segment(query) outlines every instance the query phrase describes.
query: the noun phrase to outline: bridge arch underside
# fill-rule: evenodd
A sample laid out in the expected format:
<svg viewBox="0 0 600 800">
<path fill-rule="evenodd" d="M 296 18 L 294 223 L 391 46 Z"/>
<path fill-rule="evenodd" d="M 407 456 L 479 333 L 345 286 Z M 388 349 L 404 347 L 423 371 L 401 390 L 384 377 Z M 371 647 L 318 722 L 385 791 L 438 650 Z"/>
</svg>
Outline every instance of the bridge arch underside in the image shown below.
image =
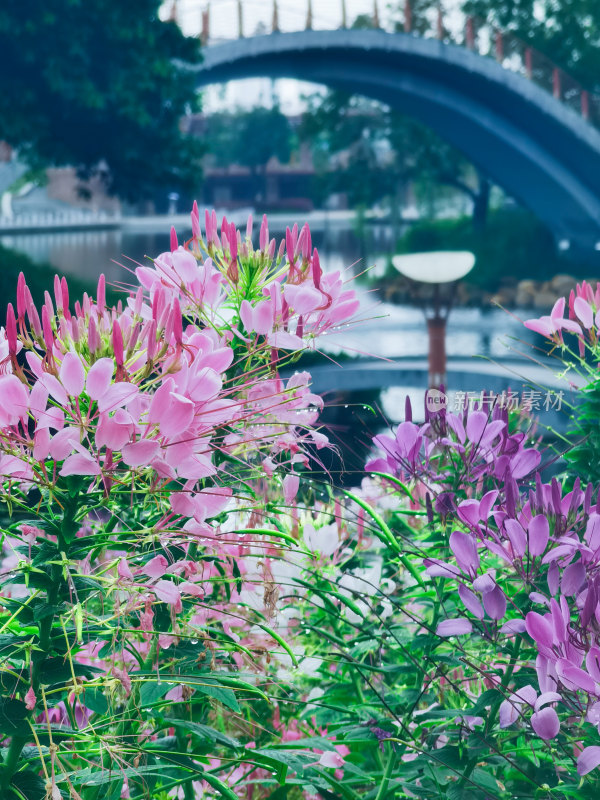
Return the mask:
<svg viewBox="0 0 600 800">
<path fill-rule="evenodd" d="M 370 31 L 307 32 L 296 34 L 278 34 L 222 44 L 205 50 L 205 60 L 198 72 L 198 86 L 251 77 L 297 78 L 361 94 L 381 101 L 424 122 L 468 157 L 470 161 L 548 226 L 556 238 L 569 243 L 568 255 L 600 264 L 600 178 L 600 134 L 576 114 L 523 77 L 511 73 L 489 59 L 437 41 Z"/>
</svg>

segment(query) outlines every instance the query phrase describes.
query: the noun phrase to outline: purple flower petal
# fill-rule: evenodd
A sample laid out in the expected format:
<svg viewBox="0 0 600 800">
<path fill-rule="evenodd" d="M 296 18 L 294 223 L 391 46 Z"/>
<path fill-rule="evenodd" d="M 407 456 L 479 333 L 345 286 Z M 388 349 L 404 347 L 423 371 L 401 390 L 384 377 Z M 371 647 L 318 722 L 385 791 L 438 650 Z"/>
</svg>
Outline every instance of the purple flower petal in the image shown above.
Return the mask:
<svg viewBox="0 0 600 800">
<path fill-rule="evenodd" d="M 485 610 L 491 619 L 498 620 L 503 618 L 506 612 L 507 602 L 504 593 L 497 585 L 492 591 L 484 594 L 483 597 L 483 603 Z"/>
<path fill-rule="evenodd" d="M 460 531 L 454 531 L 450 537 L 449 543 L 460 567 L 466 572 L 477 569 L 479 565 L 479 556 L 477 552 L 475 541 L 470 535 Z"/>
<path fill-rule="evenodd" d="M 522 526 L 515 519 L 507 519 L 504 524 L 506 532 L 512 547 L 513 552 L 516 557 L 522 557 L 526 551 L 527 545 L 527 536 Z"/>
<path fill-rule="evenodd" d="M 542 617 L 538 612 L 529 612 L 526 616 L 526 629 L 528 633 L 537 643 L 549 648 L 553 646 L 553 630 L 549 615 Z"/>
<path fill-rule="evenodd" d="M 508 634 L 525 632 L 526 629 L 525 620 L 521 619 L 513 619 L 505 622 L 500 629 L 500 632 Z"/>
<path fill-rule="evenodd" d="M 549 526 L 548 519 L 542 515 L 538 515 L 533 517 L 528 526 L 529 538 L 529 551 L 532 556 L 538 556 L 544 553 L 548 543 L 549 537 Z"/>
<path fill-rule="evenodd" d="M 469 414 L 466 425 L 466 431 L 468 438 L 472 443 L 477 444 L 482 440 L 486 428 L 488 424 L 488 415 L 481 411 L 476 411 Z"/>
<path fill-rule="evenodd" d="M 532 715 L 531 720 L 531 725 L 538 736 L 545 740 L 549 740 L 553 738 L 558 734 L 560 727 L 560 723 L 556 711 L 552 708 L 544 708 Z"/>
<path fill-rule="evenodd" d="M 600 746 L 588 746 L 582 751 L 577 760 L 577 771 L 579 776 L 584 776 L 600 765 Z"/>
<path fill-rule="evenodd" d="M 542 707 L 548 703 L 561 701 L 562 697 L 558 692 L 548 691 L 541 694 L 536 701 L 534 707 L 536 712 L 542 708 Z"/>
<path fill-rule="evenodd" d="M 582 669 L 572 664 L 565 659 L 559 659 L 556 666 L 557 673 L 563 683 L 567 688 L 576 690 L 580 689 L 588 693 L 597 694 L 597 685 L 594 679 L 586 672 Z"/>
<path fill-rule="evenodd" d="M 460 583 L 458 589 L 458 593 L 466 609 L 479 619 L 483 619 L 484 615 L 484 611 L 480 602 L 474 593 L 467 587 L 464 584 Z"/>
<path fill-rule="evenodd" d="M 537 468 L 541 460 L 541 454 L 536 450 L 532 448 L 518 452 L 511 460 L 510 465 L 510 470 L 513 478 L 518 480 L 524 477 Z"/>
<path fill-rule="evenodd" d="M 561 583 L 561 590 L 563 594 L 567 596 L 574 595 L 582 585 L 584 583 L 586 576 L 586 571 L 583 562 L 580 560 L 570 565 L 564 570 Z"/>
<path fill-rule="evenodd" d="M 464 618 L 458 618 L 454 619 L 448 619 L 443 621 L 437 626 L 436 633 L 438 636 L 445 637 L 467 634 L 472 631 L 472 626 L 470 621 Z"/>
<path fill-rule="evenodd" d="M 500 728 L 505 728 L 516 722 L 519 716 L 519 707 L 507 700 L 506 700 L 501 703 L 499 711 L 499 724 Z"/>
<path fill-rule="evenodd" d="M 480 515 L 480 503 L 476 500 L 464 500 L 457 506 L 457 512 L 460 519 L 467 525 L 477 525 L 481 518 Z"/>
<path fill-rule="evenodd" d="M 526 703 L 533 707 L 534 704 L 537 698 L 537 693 L 535 689 L 531 684 L 527 684 L 509 696 L 509 702 L 520 704 Z"/>
</svg>

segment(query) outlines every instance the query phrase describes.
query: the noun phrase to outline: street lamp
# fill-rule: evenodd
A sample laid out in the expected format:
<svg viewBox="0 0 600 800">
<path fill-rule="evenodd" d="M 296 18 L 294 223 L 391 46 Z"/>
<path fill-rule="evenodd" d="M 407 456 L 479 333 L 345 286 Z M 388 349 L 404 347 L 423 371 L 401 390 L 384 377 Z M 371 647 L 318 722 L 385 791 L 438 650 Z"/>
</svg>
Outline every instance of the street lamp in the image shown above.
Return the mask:
<svg viewBox="0 0 600 800">
<path fill-rule="evenodd" d="M 429 340 L 429 388 L 439 388 L 446 385 L 446 354 L 445 343 L 446 323 L 451 307 L 457 283 L 471 271 L 475 262 L 474 254 L 467 251 L 438 251 L 394 256 L 392 262 L 395 268 L 404 276 L 417 283 L 432 285 L 433 290 L 427 297 L 421 298 L 427 323 Z M 448 291 L 442 292 L 443 285 L 448 285 Z"/>
</svg>

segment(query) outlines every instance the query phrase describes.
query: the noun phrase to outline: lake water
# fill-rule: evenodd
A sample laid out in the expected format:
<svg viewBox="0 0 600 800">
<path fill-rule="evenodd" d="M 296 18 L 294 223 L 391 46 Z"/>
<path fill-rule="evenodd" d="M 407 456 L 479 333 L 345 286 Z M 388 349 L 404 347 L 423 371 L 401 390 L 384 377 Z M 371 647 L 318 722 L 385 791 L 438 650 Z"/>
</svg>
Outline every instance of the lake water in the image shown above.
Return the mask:
<svg viewBox="0 0 600 800">
<path fill-rule="evenodd" d="M 169 232 L 128 232 L 112 230 L 10 236 L 0 237 L 0 243 L 26 253 L 36 262 L 50 262 L 60 274 L 78 276 L 94 282 L 102 271 L 110 282 L 126 280 L 126 271 L 169 248 Z M 325 456 L 326 466 L 338 481 L 352 486 L 360 479 L 361 471 L 370 450 L 372 436 L 388 423 L 403 420 L 405 395 L 410 395 L 415 406 L 416 418 L 422 417 L 423 387 L 401 385 L 365 392 L 325 392 L 326 408 L 323 421 L 328 425 L 330 438 L 342 455 L 339 459 L 333 451 Z M 320 347 L 334 355 L 341 352 L 387 359 L 409 357 L 427 360 L 428 343 L 423 312 L 414 306 L 383 303 L 361 283 L 357 287 L 361 297 L 361 323 L 347 327 L 320 342 Z M 531 336 L 518 319 L 499 309 L 485 308 L 455 308 L 450 317 L 447 330 L 447 351 L 449 357 L 467 358 L 478 355 L 493 359 L 515 358 L 512 349 L 520 340 L 531 341 Z M 393 249 L 393 238 L 389 226 L 370 226 L 365 238 L 361 241 L 351 228 L 326 230 L 312 234 L 325 271 L 346 270 L 349 277 L 375 265 L 375 271 L 381 273 Z M 376 416 L 371 413 L 369 405 L 379 410 Z M 180 231 L 180 239 L 192 232 Z M 274 231 L 272 235 L 281 236 L 283 231 Z"/>
<path fill-rule="evenodd" d="M 0 237 L 0 243 L 25 253 L 37 263 L 48 262 L 61 274 L 77 276 L 94 282 L 103 271 L 110 282 L 127 280 L 127 271 L 169 248 L 169 232 L 133 232 L 114 230 L 12 235 Z M 379 303 L 375 296 L 359 285 L 362 296 L 363 322 L 360 326 L 346 329 L 325 343 L 332 352 L 343 350 L 351 353 L 385 357 L 425 357 L 427 353 L 427 339 L 422 312 L 418 308 Z M 386 225 L 373 225 L 368 228 L 364 239 L 359 239 L 351 227 L 344 229 L 337 227 L 312 234 L 314 243 L 318 248 L 325 271 L 348 270 L 348 274 L 356 274 L 368 268 L 380 275 L 394 249 L 391 229 Z M 449 321 L 447 347 L 449 356 L 468 356 L 476 354 L 498 358 L 507 355 L 506 347 L 500 340 L 508 335 L 523 336 L 523 327 L 505 312 L 497 309 L 462 308 L 454 310 Z M 191 231 L 180 231 L 180 238 L 191 235 Z M 272 235 L 281 236 L 284 232 L 274 230 Z"/>
</svg>

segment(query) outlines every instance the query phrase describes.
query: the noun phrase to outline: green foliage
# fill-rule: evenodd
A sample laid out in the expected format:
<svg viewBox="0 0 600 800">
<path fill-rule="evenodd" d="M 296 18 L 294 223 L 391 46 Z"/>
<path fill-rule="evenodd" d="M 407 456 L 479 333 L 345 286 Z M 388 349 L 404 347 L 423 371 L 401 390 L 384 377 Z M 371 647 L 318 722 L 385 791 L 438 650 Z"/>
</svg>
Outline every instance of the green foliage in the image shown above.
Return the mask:
<svg viewBox="0 0 600 800">
<path fill-rule="evenodd" d="M 28 283 L 35 303 L 41 305 L 44 300 L 44 292 L 52 283 L 56 269 L 49 264 L 38 264 L 32 261 L 26 254 L 0 245 L 0 293 L 5 302 L 15 302 L 18 275 L 22 271 L 27 275 Z M 81 297 L 84 291 L 91 292 L 92 283 L 76 278 L 69 278 L 69 284 L 75 298 Z"/>
<path fill-rule="evenodd" d="M 476 267 L 469 277 L 469 282 L 494 292 L 502 280 L 507 278 L 520 279 L 526 278 L 544 280 L 555 274 L 566 271 L 583 277 L 590 274 L 590 266 L 569 261 L 566 265 L 557 253 L 552 234 L 529 212 L 520 208 L 507 208 L 491 211 L 484 231 L 475 231 L 469 218 L 419 222 L 411 226 L 398 243 L 398 251 L 402 253 L 423 252 L 434 250 L 470 250 L 476 254 Z"/>
<path fill-rule="evenodd" d="M 180 117 L 195 104 L 194 77 L 174 61 L 198 62 L 199 56 L 197 41 L 184 37 L 176 24 L 159 21 L 160 0 L 140 0 L 133 5 L 115 0 L 53 0 L 50 4 L 41 0 L 9 0 L 0 7 L 0 137 L 19 150 L 20 157 L 37 169 L 47 166 L 73 164 L 84 178 L 96 173 L 106 176 L 109 190 L 131 200 L 169 189 L 190 187 L 197 179 L 200 143 L 181 135 Z"/>
<path fill-rule="evenodd" d="M 270 158 L 275 157 L 284 164 L 289 160 L 294 142 L 293 133 L 288 119 L 276 106 L 272 108 L 257 107 L 247 111 L 241 110 L 214 113 L 206 117 L 205 141 L 209 152 L 218 166 L 227 166 L 234 164 L 248 167 L 255 172 L 260 168 L 264 168 Z"/>
<path fill-rule="evenodd" d="M 600 86 L 600 18 L 597 0 L 467 0 L 462 6 L 467 13 L 474 13 L 485 18 L 502 29 L 511 31 L 539 50 L 555 63 L 561 66 L 588 88 L 598 90 Z"/>
<path fill-rule="evenodd" d="M 332 192 L 346 192 L 351 206 L 370 206 L 385 199 L 391 199 L 392 207 L 398 206 L 400 192 L 407 183 L 418 181 L 424 186 L 446 186 L 467 195 L 476 205 L 481 198 L 487 207 L 487 186 L 464 157 L 429 128 L 416 120 L 379 103 L 338 90 L 332 90 L 323 95 L 318 94 L 309 98 L 309 106 L 303 117 L 299 134 L 312 148 L 318 173 L 317 192 L 321 198 Z"/>
<path fill-rule="evenodd" d="M 288 119 L 277 106 L 270 108 L 257 107 L 247 111 L 243 110 L 220 112 L 206 116 L 205 123 L 204 139 L 207 148 L 217 166 L 227 167 L 233 164 L 249 168 L 254 176 L 256 194 L 266 196 L 265 169 L 267 163 L 273 156 L 283 163 L 288 163 L 295 144 L 295 138 Z"/>
<path fill-rule="evenodd" d="M 567 472 L 570 476 L 585 476 L 585 481 L 596 485 L 600 480 L 600 427 L 598 423 L 600 416 L 600 381 L 594 380 L 584 387 L 577 396 L 569 433 L 569 441 L 573 444 L 565 453 L 564 458 L 568 465 Z"/>
</svg>

